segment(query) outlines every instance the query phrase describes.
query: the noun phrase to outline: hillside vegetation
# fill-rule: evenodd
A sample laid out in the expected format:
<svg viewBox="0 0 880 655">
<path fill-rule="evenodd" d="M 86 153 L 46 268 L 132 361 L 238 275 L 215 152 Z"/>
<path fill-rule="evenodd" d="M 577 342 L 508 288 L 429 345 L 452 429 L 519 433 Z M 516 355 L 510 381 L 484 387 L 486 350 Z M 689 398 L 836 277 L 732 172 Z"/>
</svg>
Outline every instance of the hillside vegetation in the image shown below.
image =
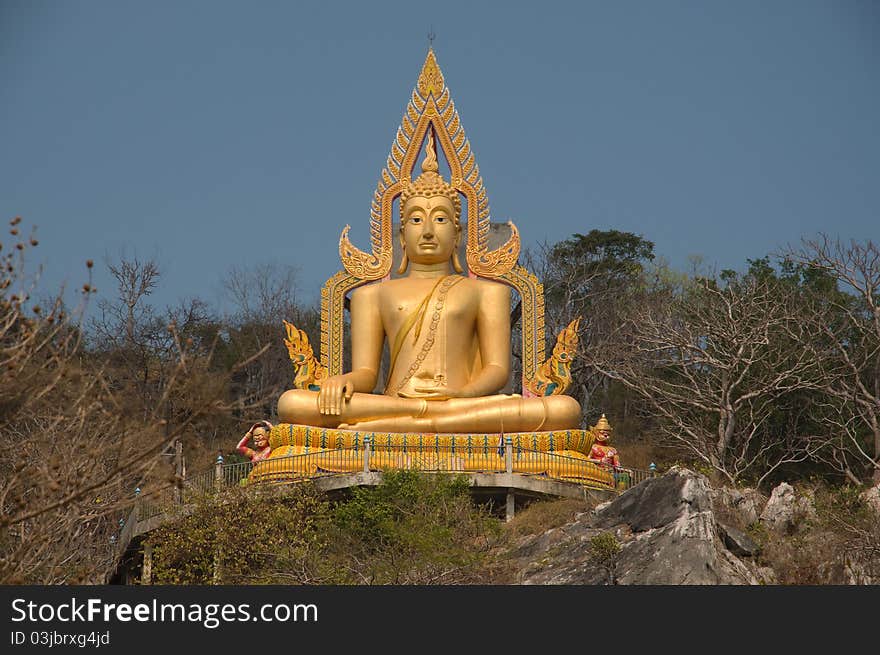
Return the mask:
<svg viewBox="0 0 880 655">
<path fill-rule="evenodd" d="M 534 501 L 506 524 L 492 505 L 477 506 L 470 498 L 466 478 L 399 470 L 387 473 L 379 487 L 354 489 L 350 497 L 331 501 L 317 494 L 308 484 L 258 492 L 231 491 L 218 502 L 207 499 L 196 511 L 149 534 L 153 555 L 152 584 L 517 584 L 525 581 L 600 584 L 617 583 L 619 575 L 626 584 L 670 584 L 665 578 L 635 577 L 618 566 L 618 557 L 637 531 L 650 551 L 650 531 L 637 525 L 591 529 L 596 503 L 573 499 Z M 742 530 L 754 552 L 728 551 L 717 536 L 713 548 L 722 549 L 730 560 L 739 554 L 743 580 L 735 576 L 723 583 L 804 584 L 875 584 L 880 578 L 880 515 L 851 486 L 831 487 L 815 482 L 798 486 L 798 509 L 781 523 L 765 511 L 768 499 L 745 489 L 712 489 L 711 525 L 722 525 L 724 531 Z M 664 555 L 691 566 L 687 560 L 699 547 L 697 542 L 661 547 Z M 729 501 L 744 493 L 756 504 L 748 508 Z M 653 500 L 675 508 L 676 498 L 665 496 Z M 559 577 L 565 570 L 575 571 L 578 578 Z"/>
<path fill-rule="evenodd" d="M 581 402 L 585 427 L 607 414 L 624 463 L 639 468 L 683 464 L 708 476 L 717 485 L 754 487 L 766 496 L 778 482 L 862 489 L 880 479 L 880 251 L 872 241 L 846 243 L 818 237 L 793 248 L 748 260 L 739 271 L 713 271 L 697 264 L 691 272 L 673 271 L 655 255 L 653 242 L 637 234 L 596 230 L 525 252 L 521 260 L 544 282 L 548 341 L 580 315 L 580 350 L 573 366 L 571 394 Z M 0 583 L 86 583 L 103 581 L 116 564 L 116 543 L 138 491 L 172 486 L 184 472 L 173 455 L 179 443 L 189 473 L 209 468 L 219 453 L 234 462 L 234 445 L 255 419 L 274 418 L 276 398 L 291 384 L 293 373 L 283 342 L 284 318 L 306 331 L 312 343 L 319 343 L 318 308 L 297 299 L 294 269 L 263 264 L 231 269 L 223 283 L 232 310 L 222 312 L 196 297 L 162 309 L 151 304 L 152 294 L 164 281 L 155 261 L 123 257 L 103 263 L 115 285 L 98 295 L 91 278 L 95 263 L 84 260 L 82 286 L 64 291 L 44 289 L 31 262 L 38 240 L 17 217 L 10 222 L 0 272 Z M 456 548 L 438 550 L 432 567 L 401 565 L 425 547 L 416 536 L 404 545 L 401 536 L 382 532 L 398 524 L 369 513 L 385 506 L 377 496 L 311 513 L 317 543 L 303 542 L 298 549 L 324 548 L 322 557 L 336 562 L 331 572 L 308 568 L 315 580 L 370 581 L 471 579 L 482 564 L 469 558 L 501 548 L 487 516 L 464 514 L 465 498 L 452 494 L 443 505 L 450 518 L 448 528 L 409 525 L 416 535 L 428 532 L 434 545 L 441 533 Z M 392 565 L 366 546 L 375 537 L 400 545 Z M 243 495 L 239 502 L 254 516 L 265 510 L 259 498 Z M 345 512 L 354 512 L 360 501 L 358 522 L 378 533 L 359 534 Z M 519 377 L 520 341 L 516 322 L 513 343 L 514 376 Z M 331 550 L 344 547 L 353 559 L 344 565 Z M 238 558 L 245 552 L 233 544 L 221 544 Z M 518 321 L 521 309 L 515 297 L 511 315 Z"/>
</svg>

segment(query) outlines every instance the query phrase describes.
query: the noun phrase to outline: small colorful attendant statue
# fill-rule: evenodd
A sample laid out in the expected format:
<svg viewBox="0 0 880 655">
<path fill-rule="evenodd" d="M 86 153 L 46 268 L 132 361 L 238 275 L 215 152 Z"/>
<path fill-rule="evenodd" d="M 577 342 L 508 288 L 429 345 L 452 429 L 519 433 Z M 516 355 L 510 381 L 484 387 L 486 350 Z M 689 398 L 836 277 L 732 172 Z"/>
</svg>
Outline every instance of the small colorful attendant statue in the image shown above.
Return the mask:
<svg viewBox="0 0 880 655">
<path fill-rule="evenodd" d="M 258 462 L 268 458 L 271 453 L 272 449 L 269 442 L 269 432 L 272 428 L 272 424 L 266 420 L 262 420 L 253 424 L 237 445 L 238 452 L 246 456 L 253 462 Z M 248 442 L 252 437 L 256 450 L 247 446 Z"/>
<path fill-rule="evenodd" d="M 613 429 L 606 418 L 604 413 L 592 429 L 595 435 L 595 442 L 592 447 L 588 458 L 600 464 L 611 466 L 617 469 L 620 465 L 618 451 L 610 445 L 611 433 Z"/>
</svg>

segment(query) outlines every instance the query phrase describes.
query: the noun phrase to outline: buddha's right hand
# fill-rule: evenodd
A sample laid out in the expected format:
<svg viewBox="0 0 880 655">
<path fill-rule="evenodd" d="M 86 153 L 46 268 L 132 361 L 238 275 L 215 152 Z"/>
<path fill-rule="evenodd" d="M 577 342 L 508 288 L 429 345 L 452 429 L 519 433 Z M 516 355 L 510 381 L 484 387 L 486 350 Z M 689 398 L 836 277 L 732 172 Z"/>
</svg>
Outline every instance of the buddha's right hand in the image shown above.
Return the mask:
<svg viewBox="0 0 880 655">
<path fill-rule="evenodd" d="M 330 377 L 322 383 L 321 388 L 318 393 L 318 409 L 320 414 L 325 415 L 341 415 L 343 404 L 343 396 L 346 400 L 350 400 L 355 390 L 354 384 L 349 374 L 343 374 Z"/>
</svg>

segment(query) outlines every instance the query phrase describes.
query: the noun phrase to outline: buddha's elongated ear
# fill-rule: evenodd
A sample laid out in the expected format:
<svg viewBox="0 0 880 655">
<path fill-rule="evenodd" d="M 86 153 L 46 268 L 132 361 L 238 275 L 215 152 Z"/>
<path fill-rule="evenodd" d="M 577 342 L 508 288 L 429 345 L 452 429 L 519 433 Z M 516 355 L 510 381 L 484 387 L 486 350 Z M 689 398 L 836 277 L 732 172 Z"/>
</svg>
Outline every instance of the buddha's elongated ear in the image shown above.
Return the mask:
<svg viewBox="0 0 880 655">
<path fill-rule="evenodd" d="M 408 257 L 406 252 L 404 235 L 403 231 L 404 231 L 405 222 L 401 221 L 400 230 L 398 235 L 402 253 L 401 261 L 397 271 L 400 276 L 406 272 L 408 265 Z"/>
<path fill-rule="evenodd" d="M 404 250 L 399 269 L 398 267 L 397 273 L 401 275 L 405 273 L 408 267 L 408 258 L 406 253 Z"/>
<path fill-rule="evenodd" d="M 408 256 L 404 247 L 400 264 L 397 270 L 398 275 L 403 275 L 406 271 L 408 267 Z"/>
<path fill-rule="evenodd" d="M 457 246 L 456 249 L 453 253 L 452 258 L 452 264 L 453 268 L 456 273 L 463 273 L 463 268 L 460 262 L 458 255 Z"/>
<path fill-rule="evenodd" d="M 460 262 L 458 255 L 458 250 L 460 246 L 461 240 L 461 229 L 459 225 L 458 232 L 455 242 L 455 245 L 452 256 L 452 264 L 453 268 L 456 273 L 463 273 L 463 268 Z"/>
</svg>

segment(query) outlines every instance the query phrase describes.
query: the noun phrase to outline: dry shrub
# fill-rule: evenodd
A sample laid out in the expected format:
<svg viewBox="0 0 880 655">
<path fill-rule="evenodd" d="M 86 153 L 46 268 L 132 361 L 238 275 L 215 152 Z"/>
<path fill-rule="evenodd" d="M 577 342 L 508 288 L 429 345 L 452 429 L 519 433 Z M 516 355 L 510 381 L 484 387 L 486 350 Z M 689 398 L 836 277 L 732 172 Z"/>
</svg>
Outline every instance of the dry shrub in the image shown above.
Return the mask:
<svg viewBox="0 0 880 655">
<path fill-rule="evenodd" d="M 648 470 L 651 463 L 657 463 L 659 458 L 656 446 L 642 441 L 632 442 L 628 442 L 621 440 L 613 445 L 618 448 L 622 466 L 637 469 Z"/>
<path fill-rule="evenodd" d="M 506 532 L 513 538 L 539 534 L 572 522 L 577 514 L 591 510 L 598 503 L 576 499 L 567 499 L 537 501 L 518 511 L 510 522 L 506 524 Z"/>
<path fill-rule="evenodd" d="M 39 277 L 26 269 L 26 254 L 38 241 L 21 239 L 0 258 L 0 584 L 54 584 L 103 583 L 114 569 L 121 545 L 117 541 L 131 510 L 136 487 L 167 488 L 173 483 L 165 452 L 207 414 L 215 414 L 222 409 L 214 399 L 224 386 L 205 383 L 206 355 L 194 351 L 191 339 L 182 339 L 174 323 L 151 330 L 151 340 L 164 344 L 161 359 L 132 336 L 141 330 L 133 309 L 118 326 L 128 336 L 117 350 L 104 356 L 84 346 L 82 317 L 88 300 L 95 291 L 90 278 L 79 290 L 78 307 L 69 311 L 61 293 L 36 305 Z M 121 365 L 120 352 L 139 352 L 139 374 Z M 11 234 L 18 238 L 20 218 L 13 219 Z M 93 264 L 85 263 L 89 276 Z"/>
<path fill-rule="evenodd" d="M 817 518 L 801 522 L 794 535 L 781 535 L 765 529 L 761 523 L 749 527 L 749 533 L 763 546 L 759 562 L 773 569 L 779 584 L 792 585 L 810 585 L 867 583 L 876 584 L 880 579 L 880 524 L 878 518 L 859 496 L 860 488 L 849 486 L 835 487 L 814 483 L 808 492 L 813 495 Z"/>
</svg>

